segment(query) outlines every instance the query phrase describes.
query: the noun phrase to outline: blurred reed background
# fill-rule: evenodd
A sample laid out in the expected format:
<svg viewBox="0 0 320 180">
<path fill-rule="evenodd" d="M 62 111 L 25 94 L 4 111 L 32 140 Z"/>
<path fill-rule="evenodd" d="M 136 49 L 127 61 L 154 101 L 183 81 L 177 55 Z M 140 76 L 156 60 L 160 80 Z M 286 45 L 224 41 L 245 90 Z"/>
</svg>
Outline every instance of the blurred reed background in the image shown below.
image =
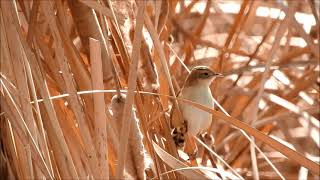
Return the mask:
<svg viewBox="0 0 320 180">
<path fill-rule="evenodd" d="M 150 179 L 215 179 L 219 178 L 234 179 L 317 179 L 320 173 L 319 102 L 319 0 L 288 1 L 274 0 L 225 0 L 153 0 L 147 1 L 135 0 L 0 0 L 1 70 L 0 107 L 0 176 L 6 179 Z M 183 83 L 189 69 L 197 65 L 205 65 L 226 76 L 214 81 L 211 90 L 219 105 L 213 110 L 191 102 L 186 102 L 213 114 L 213 122 L 208 132 L 215 140 L 198 139 L 198 152 L 197 161 L 191 164 L 185 154 L 176 148 L 171 137 L 168 112 L 176 95 Z"/>
</svg>

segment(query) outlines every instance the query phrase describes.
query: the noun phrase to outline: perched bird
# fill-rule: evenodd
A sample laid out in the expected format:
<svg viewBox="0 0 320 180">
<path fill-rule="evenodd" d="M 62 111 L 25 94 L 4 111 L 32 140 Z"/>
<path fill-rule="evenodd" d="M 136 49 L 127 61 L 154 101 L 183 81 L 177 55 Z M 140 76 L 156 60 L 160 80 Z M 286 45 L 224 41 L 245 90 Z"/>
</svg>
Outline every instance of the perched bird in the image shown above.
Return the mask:
<svg viewBox="0 0 320 180">
<path fill-rule="evenodd" d="M 175 144 L 180 148 L 184 146 L 187 135 L 192 137 L 205 132 L 210 126 L 212 121 L 212 115 L 209 113 L 186 103 L 182 102 L 178 102 L 180 111 L 182 116 L 180 119 L 178 113 L 178 109 L 173 105 L 171 112 L 171 125 L 173 129 L 172 134 Z M 219 73 L 216 73 L 207 67 L 205 66 L 197 66 L 192 69 L 190 73 L 187 77 L 183 86 L 178 94 L 178 97 L 192 101 L 203 105 L 212 108 L 214 107 L 214 103 L 212 93 L 211 95 L 210 85 L 215 78 L 223 76 Z"/>
</svg>

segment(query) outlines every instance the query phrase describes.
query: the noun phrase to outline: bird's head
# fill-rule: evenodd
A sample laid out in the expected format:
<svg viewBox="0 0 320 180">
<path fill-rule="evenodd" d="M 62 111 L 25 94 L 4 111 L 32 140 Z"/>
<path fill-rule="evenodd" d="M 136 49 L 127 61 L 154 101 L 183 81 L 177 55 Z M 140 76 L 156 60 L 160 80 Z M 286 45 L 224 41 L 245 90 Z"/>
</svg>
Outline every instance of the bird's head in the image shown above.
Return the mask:
<svg viewBox="0 0 320 180">
<path fill-rule="evenodd" d="M 217 73 L 212 70 L 206 66 L 195 66 L 191 71 L 186 80 L 186 86 L 199 85 L 205 85 L 209 86 L 213 80 L 217 77 L 222 77 L 223 75 L 219 73 Z"/>
</svg>

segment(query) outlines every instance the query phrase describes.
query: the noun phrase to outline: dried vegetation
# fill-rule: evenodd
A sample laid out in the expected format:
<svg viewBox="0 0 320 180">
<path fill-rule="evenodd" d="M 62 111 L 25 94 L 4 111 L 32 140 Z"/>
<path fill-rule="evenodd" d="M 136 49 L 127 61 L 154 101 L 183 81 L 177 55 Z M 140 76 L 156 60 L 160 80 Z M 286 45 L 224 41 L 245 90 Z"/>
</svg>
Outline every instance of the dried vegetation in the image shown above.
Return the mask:
<svg viewBox="0 0 320 180">
<path fill-rule="evenodd" d="M 320 144 L 319 133 L 320 124 L 319 101 L 319 0 L 294 1 L 256 0 L 231 1 L 213 0 L 155 0 L 151 1 L 115 0 L 0 0 L 1 68 L 0 107 L 0 176 L 10 179 L 100 179 L 104 178 L 151 179 L 216 179 L 221 178 L 236 179 L 311 179 L 319 177 L 319 148 Z M 196 161 L 189 162 L 185 154 L 176 148 L 170 134 L 168 110 L 176 100 L 183 101 L 213 114 L 213 123 L 207 133 L 211 136 L 197 137 L 199 151 Z M 217 106 L 214 110 L 186 100 L 174 98 L 182 85 L 189 69 L 196 65 L 206 65 L 226 76 L 215 81 L 211 87 Z"/>
</svg>

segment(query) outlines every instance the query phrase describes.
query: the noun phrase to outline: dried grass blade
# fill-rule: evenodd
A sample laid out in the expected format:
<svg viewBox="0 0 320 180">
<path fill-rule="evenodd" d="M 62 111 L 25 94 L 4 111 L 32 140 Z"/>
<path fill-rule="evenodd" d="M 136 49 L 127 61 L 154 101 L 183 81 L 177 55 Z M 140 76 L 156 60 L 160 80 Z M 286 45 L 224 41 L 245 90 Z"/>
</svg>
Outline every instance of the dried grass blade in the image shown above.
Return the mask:
<svg viewBox="0 0 320 180">
<path fill-rule="evenodd" d="M 206 107 L 200 104 L 184 99 L 176 98 L 180 101 L 182 101 L 191 105 L 195 107 L 210 113 L 217 118 L 222 119 L 226 121 L 232 125 L 237 127 L 256 138 L 278 151 L 290 159 L 312 171 L 314 173 L 320 175 L 319 166 L 320 165 L 310 160 L 299 153 L 291 149 L 277 141 L 264 134 L 259 131 L 240 121 L 232 117 L 226 116 L 226 115 L 222 113 Z"/>
<path fill-rule="evenodd" d="M 187 100 L 176 98 L 171 96 L 158 94 L 156 93 L 146 92 L 140 91 L 139 93 L 143 94 L 161 96 L 167 96 L 173 99 L 177 99 L 185 102 L 205 111 L 209 112 L 218 118 L 222 119 L 239 128 L 243 130 L 249 134 L 262 141 L 278 151 L 290 159 L 307 168 L 316 174 L 320 174 L 318 170 L 319 165 L 293 150 L 280 143 L 257 130 L 242 122 L 232 117 L 229 117 L 220 112 L 213 110 L 201 105 Z M 78 94 L 82 94 L 100 92 L 110 93 L 114 93 L 117 91 L 115 90 L 106 90 L 102 91 L 86 91 L 78 92 Z M 69 96 L 66 94 L 61 96 L 51 97 L 53 99 L 60 98 L 65 96 Z M 39 102 L 43 101 L 41 99 L 37 101 Z M 125 90 L 122 92 L 126 92 Z"/>
<path fill-rule="evenodd" d="M 237 170 L 235 170 L 226 162 L 215 152 L 210 148 L 203 142 L 198 138 L 195 139 L 203 146 L 211 153 L 215 155 L 214 156 L 226 165 L 237 177 L 238 178 L 242 179 L 243 180 L 245 179 L 235 171 Z"/>
<path fill-rule="evenodd" d="M 137 81 L 137 69 L 140 52 L 141 41 L 143 36 L 142 31 L 143 23 L 143 19 L 145 8 L 145 2 L 143 1 L 138 4 L 138 6 L 137 19 L 133 44 L 133 49 L 131 57 L 132 62 L 130 66 L 129 76 L 128 83 L 128 89 L 127 96 L 123 112 L 122 123 L 123 125 L 126 124 L 126 126 L 122 126 L 120 134 L 121 139 L 120 140 L 120 148 L 122 151 L 122 153 L 118 155 L 118 162 L 119 162 L 116 173 L 116 178 L 121 179 L 123 176 L 124 165 L 126 157 L 128 144 L 128 138 L 130 130 L 131 124 L 130 118 L 132 115 L 132 109 L 134 101 L 134 91 L 136 87 Z"/>
<path fill-rule="evenodd" d="M 289 101 L 274 94 L 266 93 L 264 93 L 263 96 L 267 99 L 274 103 L 283 107 L 299 115 L 305 119 L 305 120 L 310 121 L 315 128 L 320 128 L 320 121 L 313 116 L 311 115 L 307 112 L 303 110 L 298 106 L 290 102 Z"/>
<path fill-rule="evenodd" d="M 157 154 L 162 160 L 164 162 L 170 166 L 170 167 L 174 169 L 183 168 L 187 168 L 188 166 L 168 153 L 165 151 L 158 145 L 154 142 L 152 142 L 153 144 L 154 149 Z M 199 171 L 191 170 L 190 171 L 178 172 L 178 173 L 183 175 L 188 178 L 193 179 L 208 179 L 206 176 L 202 175 Z"/>
<path fill-rule="evenodd" d="M 15 126 L 15 130 L 19 135 L 24 144 L 27 145 L 31 142 L 35 154 L 32 156 L 34 159 L 38 164 L 42 171 L 51 179 L 53 179 L 53 177 L 47 165 L 37 144 L 37 143 L 33 137 L 22 115 L 22 114 L 10 93 L 6 87 L 1 81 L 2 86 L 5 93 L 5 94 L 1 93 L 2 98 L 0 98 L 1 100 L 1 105 L 2 105 L 6 106 L 4 108 L 5 112 L 10 113 L 11 109 L 11 108 L 16 110 L 15 117 L 13 114 L 11 120 L 11 122 L 12 120 Z M 10 105 L 7 101 L 11 101 Z M 4 95 L 6 94 L 7 95 L 5 99 Z M 19 120 L 21 121 L 19 124 Z"/>
<path fill-rule="evenodd" d="M 271 94 L 265 93 L 264 96 L 265 97 L 272 102 L 281 106 L 301 116 L 305 120 L 306 124 L 310 124 L 311 123 L 313 127 L 308 127 L 310 128 L 310 132 L 312 140 L 316 143 L 319 148 L 320 146 L 320 142 L 318 137 L 320 136 L 319 130 L 320 126 L 320 121 L 314 117 L 309 114 L 308 112 L 300 110 L 302 109 L 292 103 L 280 97 L 273 94 Z M 311 131 L 312 132 L 314 132 L 313 134 L 315 133 L 315 135 L 312 135 Z M 313 131 L 311 129 L 311 128 L 315 130 Z"/>
<path fill-rule="evenodd" d="M 186 171 L 195 170 L 199 170 L 203 172 L 206 172 L 207 171 L 219 174 L 230 179 L 238 179 L 238 177 L 226 171 L 222 171 L 222 170 L 216 168 L 202 167 L 188 167 L 184 168 L 178 168 L 168 171 L 165 172 L 160 174 L 162 176 L 172 172 Z M 210 178 L 217 179 L 221 179 L 217 176 L 211 177 L 213 175 L 209 174 L 211 175 Z M 152 180 L 154 179 L 156 178 L 152 178 Z"/>
<path fill-rule="evenodd" d="M 65 57 L 65 53 L 62 45 L 62 40 L 58 28 L 54 13 L 52 2 L 42 2 L 42 8 L 47 10 L 44 12 L 47 19 L 52 19 L 49 22 L 49 26 L 53 34 L 53 38 L 56 42 L 54 47 L 58 62 L 61 69 L 63 78 L 65 82 L 66 87 L 66 91 L 71 95 L 68 100 L 76 118 L 79 124 L 79 128 L 81 133 L 81 136 L 84 140 L 87 156 L 91 157 L 90 162 L 89 160 L 90 165 L 93 170 L 97 170 L 97 160 L 95 147 L 91 135 L 90 130 L 87 123 L 85 114 L 82 110 L 82 106 L 76 93 L 76 90 L 72 75 L 71 73 Z"/>
<path fill-rule="evenodd" d="M 154 44 L 156 50 L 159 56 L 162 68 L 162 69 L 164 72 L 168 82 L 170 90 L 173 96 L 176 97 L 176 94 L 173 87 L 172 80 L 169 70 L 168 66 L 164 52 L 163 48 L 161 44 L 157 33 L 155 29 L 152 24 L 150 17 L 146 14 L 145 13 L 144 20 L 145 24 L 147 29 L 148 30 Z M 177 107 L 178 116 L 181 121 L 182 117 L 178 104 L 176 100 L 174 100 L 173 104 L 174 102 L 175 107 Z"/>
<path fill-rule="evenodd" d="M 10 9 L 4 9 L 4 13 L 8 13 L 8 16 L 5 16 L 4 21 L 7 27 L 6 30 L 8 47 L 10 51 L 12 66 L 15 77 L 15 83 L 17 88 L 19 92 L 19 96 L 18 97 L 19 101 L 17 101 L 22 112 L 23 118 L 26 122 L 27 126 L 30 130 L 32 136 L 37 143 L 38 141 L 38 133 L 35 122 L 33 121 L 34 117 L 32 111 L 32 107 L 28 105 L 28 101 L 30 100 L 30 96 L 27 81 L 27 76 L 26 78 L 24 63 L 23 64 L 24 58 L 23 49 L 22 49 L 20 40 L 16 33 L 14 25 L 9 22 L 14 20 L 12 15 L 16 13 L 13 7 L 8 6 L 6 7 Z"/>
<path fill-rule="evenodd" d="M 17 14 L 13 13 L 13 17 L 14 19 L 13 24 L 14 24 L 24 50 L 24 52 L 27 57 L 28 61 L 29 61 L 34 74 L 36 84 L 39 89 L 41 95 L 44 99 L 45 106 L 50 118 L 49 125 L 49 129 L 52 129 L 54 133 L 50 134 L 48 133 L 52 143 L 58 143 L 53 147 L 54 151 L 60 149 L 55 153 L 58 153 L 57 159 L 59 159 L 59 164 L 61 169 L 60 173 L 65 177 L 74 178 L 78 178 L 77 173 L 74 167 L 71 156 L 66 144 L 55 113 L 54 109 L 50 100 L 49 99 L 49 94 L 46 82 L 44 80 L 37 62 L 34 55 L 29 48 L 26 41 L 24 39 L 20 27 L 18 19 Z M 1 3 L 5 2 L 10 3 L 9 1 L 1 1 Z M 13 7 L 13 4 L 9 4 L 9 6 Z M 1 4 L 3 8 L 6 5 Z"/>
<path fill-rule="evenodd" d="M 258 110 L 258 103 L 260 102 L 262 95 L 264 91 L 265 84 L 267 80 L 268 75 L 270 71 L 271 64 L 275 55 L 275 52 L 279 49 L 280 45 L 280 41 L 284 34 L 294 14 L 295 7 L 294 6 L 290 6 L 289 10 L 288 8 L 287 14 L 285 18 L 279 26 L 275 36 L 275 40 L 268 56 L 267 59 L 268 60 L 265 66 L 265 70 L 262 76 L 259 89 L 257 94 L 252 103 L 253 107 L 253 110 L 251 111 L 249 119 L 251 119 L 251 123 L 253 123 L 257 120 Z M 250 152 L 252 163 L 253 171 L 253 175 L 254 179 L 258 180 L 259 178 L 258 166 L 257 163 L 255 149 L 253 144 L 255 141 L 253 137 L 251 137 L 252 142 L 250 144 Z"/>
<path fill-rule="evenodd" d="M 39 144 L 41 148 L 44 155 L 45 160 L 50 169 L 52 175 L 53 173 L 54 175 L 52 164 L 49 153 L 48 144 L 46 137 L 46 133 L 42 122 L 43 120 L 41 116 L 40 110 L 38 102 L 35 102 L 35 111 L 36 117 L 34 118 L 38 126 L 39 130 Z M 31 92 L 31 96 L 34 102 L 37 98 L 36 88 L 35 86 L 32 74 L 32 71 L 29 62 L 24 58 L 25 61 L 26 71 Z"/>
</svg>

